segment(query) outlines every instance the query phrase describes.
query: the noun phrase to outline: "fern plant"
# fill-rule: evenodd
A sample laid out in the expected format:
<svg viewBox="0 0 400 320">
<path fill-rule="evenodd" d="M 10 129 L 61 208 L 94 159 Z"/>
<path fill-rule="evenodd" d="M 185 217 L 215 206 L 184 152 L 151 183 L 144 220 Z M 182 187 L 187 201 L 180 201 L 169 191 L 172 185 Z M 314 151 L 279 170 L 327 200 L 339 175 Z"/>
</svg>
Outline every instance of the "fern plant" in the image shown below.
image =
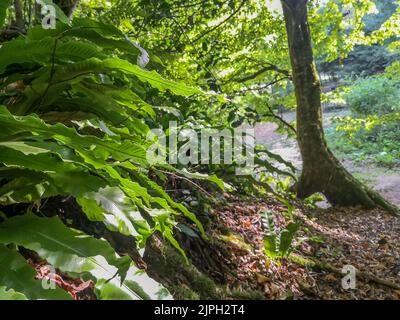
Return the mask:
<svg viewBox="0 0 400 320">
<path fill-rule="evenodd" d="M 284 258 L 290 255 L 294 249 L 293 244 L 293 240 L 300 227 L 300 223 L 296 223 L 290 222 L 284 229 L 280 230 L 277 229 L 273 220 L 271 213 L 265 212 L 263 216 L 264 236 L 264 245 L 263 249 L 265 253 L 269 258 L 274 259 Z"/>
<path fill-rule="evenodd" d="M 143 248 L 147 239 L 157 230 L 178 250 L 185 255 L 173 235 L 176 215 L 185 215 L 204 233 L 201 223 L 184 205 L 174 202 L 165 191 L 148 177 L 147 173 L 152 167 L 146 157 L 148 122 L 157 115 L 148 101 L 152 95 L 168 91 L 174 95 L 190 96 L 201 92 L 197 89 L 167 80 L 154 71 L 147 71 L 136 65 L 138 55 L 142 54 L 123 33 L 112 25 L 88 19 L 76 19 L 68 24 L 63 16 L 55 30 L 45 30 L 40 26 L 33 27 L 26 35 L 4 43 L 0 49 L 0 208 L 17 204 L 34 204 L 40 214 L 41 202 L 45 199 L 57 196 L 74 197 L 89 220 L 104 223 L 109 230 L 135 237 L 138 248 Z M 4 216 L 4 222 L 0 223 L 0 297 L 20 296 L 31 299 L 68 298 L 67 294 L 60 289 L 50 292 L 43 290 L 34 278 L 34 273 L 18 250 L 18 246 L 32 250 L 59 270 L 76 275 L 84 275 L 96 281 L 100 297 L 117 289 L 107 281 L 113 278 L 116 271 L 128 294 L 137 286 L 127 286 L 125 280 L 134 267 L 130 258 L 118 256 L 105 241 L 88 237 L 67 227 L 57 218 L 40 218 L 28 212 L 20 212 L 21 216 L 11 217 Z M 99 256 L 103 257 L 103 263 L 97 262 Z M 114 271 L 99 272 L 99 268 Z M 164 170 L 176 170 L 168 166 Z"/>
</svg>

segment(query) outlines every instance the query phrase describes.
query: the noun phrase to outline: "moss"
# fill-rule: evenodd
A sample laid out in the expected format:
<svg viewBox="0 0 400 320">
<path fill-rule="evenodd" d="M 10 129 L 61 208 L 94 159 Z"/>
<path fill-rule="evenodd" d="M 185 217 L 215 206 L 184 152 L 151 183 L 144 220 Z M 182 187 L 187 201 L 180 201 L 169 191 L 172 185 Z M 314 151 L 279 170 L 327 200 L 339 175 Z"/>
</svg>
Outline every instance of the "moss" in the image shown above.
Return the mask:
<svg viewBox="0 0 400 320">
<path fill-rule="evenodd" d="M 291 254 L 288 258 L 288 260 L 298 264 L 304 267 L 308 267 L 312 268 L 316 266 L 315 262 L 309 259 L 296 254 Z"/>
<path fill-rule="evenodd" d="M 200 297 L 203 299 L 220 299 L 221 297 L 220 293 L 219 292 L 218 287 L 213 280 L 208 277 L 204 275 L 197 275 L 196 277 L 192 278 L 192 279 L 191 283 L 194 290 L 199 293 Z"/>
<path fill-rule="evenodd" d="M 187 285 L 183 284 L 181 285 L 176 285 L 169 288 L 169 289 L 176 300 L 200 300 L 200 296 L 195 292 L 188 287 Z"/>
<path fill-rule="evenodd" d="M 217 299 L 221 298 L 217 286 L 213 280 L 199 271 L 194 265 L 190 263 L 188 264 L 180 253 L 169 245 L 163 242 L 154 243 L 146 249 L 145 259 L 149 266 L 148 273 L 152 275 L 155 279 L 162 283 L 173 295 L 177 299 Z"/>
<path fill-rule="evenodd" d="M 148 264 L 148 274 L 161 283 L 168 289 L 175 299 L 192 300 L 205 300 L 212 299 L 216 300 L 237 299 L 247 300 L 245 299 L 257 300 L 263 298 L 264 293 L 252 290 L 232 291 L 223 286 L 219 285 L 209 276 L 201 272 L 191 263 L 187 264 L 181 254 L 167 243 L 160 241 L 158 242 L 152 241 L 152 245 L 146 249 L 145 260 Z"/>
<path fill-rule="evenodd" d="M 253 252 L 253 247 L 249 244 L 247 243 L 243 237 L 243 236 L 230 232 L 229 234 L 225 235 L 220 235 L 219 238 L 220 240 L 235 246 L 236 247 L 244 251 L 251 253 Z"/>
<path fill-rule="evenodd" d="M 235 290 L 231 292 L 230 291 L 229 296 L 230 298 L 236 300 L 265 300 L 265 296 L 263 292 L 255 290 L 249 290 L 243 291 Z"/>
<path fill-rule="evenodd" d="M 170 272 L 179 274 L 184 277 L 187 283 L 186 287 L 190 286 L 190 291 L 192 292 L 189 296 L 193 295 L 197 295 L 201 299 L 218 299 L 222 297 L 218 293 L 217 285 L 212 279 L 207 276 L 203 274 L 191 263 L 187 264 L 183 258 L 175 251 L 171 251 L 168 253 L 172 259 L 167 259 L 170 264 Z"/>
</svg>

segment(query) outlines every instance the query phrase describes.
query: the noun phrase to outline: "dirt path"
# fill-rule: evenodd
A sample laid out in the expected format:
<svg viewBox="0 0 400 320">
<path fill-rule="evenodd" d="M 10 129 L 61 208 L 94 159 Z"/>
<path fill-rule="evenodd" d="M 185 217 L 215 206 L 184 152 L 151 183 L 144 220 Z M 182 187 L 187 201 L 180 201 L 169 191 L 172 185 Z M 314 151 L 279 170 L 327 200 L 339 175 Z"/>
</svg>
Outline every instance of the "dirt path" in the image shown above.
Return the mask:
<svg viewBox="0 0 400 320">
<path fill-rule="evenodd" d="M 400 169 L 393 170 L 377 166 L 373 164 L 359 165 L 348 159 L 342 159 L 345 167 L 358 178 L 365 182 L 369 186 L 382 194 L 388 200 L 400 206 Z M 278 126 L 272 123 L 264 123 L 256 125 L 255 130 L 257 143 L 267 147 L 272 151 L 280 155 L 285 159 L 291 161 L 297 168 L 301 169 L 302 163 L 297 143 L 294 139 L 291 139 L 284 135 L 279 134 L 275 132 Z M 347 111 L 334 111 L 325 113 L 324 120 L 324 126 L 327 127 L 331 125 L 331 121 L 333 117 L 346 115 Z M 295 120 L 295 113 L 285 113 L 283 116 L 286 121 L 291 122 Z"/>
</svg>

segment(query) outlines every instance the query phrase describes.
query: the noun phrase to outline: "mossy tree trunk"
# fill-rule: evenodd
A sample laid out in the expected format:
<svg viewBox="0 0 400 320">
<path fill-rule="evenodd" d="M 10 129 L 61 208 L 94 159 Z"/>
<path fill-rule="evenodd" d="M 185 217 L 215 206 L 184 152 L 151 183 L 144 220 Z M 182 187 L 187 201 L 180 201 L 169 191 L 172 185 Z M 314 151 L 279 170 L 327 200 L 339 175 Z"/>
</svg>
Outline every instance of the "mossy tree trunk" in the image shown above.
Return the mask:
<svg viewBox="0 0 400 320">
<path fill-rule="evenodd" d="M 310 31 L 308 23 L 307 10 L 307 0 L 281 0 L 285 19 L 294 84 L 297 103 L 297 138 L 303 161 L 303 171 L 295 190 L 300 198 L 304 198 L 321 191 L 332 205 L 353 206 L 360 205 L 367 208 L 382 207 L 392 212 L 398 212 L 397 208 L 387 202 L 377 193 L 367 188 L 353 177 L 340 163 L 328 148 L 325 138 L 322 121 L 321 90 L 320 83 L 313 55 Z"/>
</svg>

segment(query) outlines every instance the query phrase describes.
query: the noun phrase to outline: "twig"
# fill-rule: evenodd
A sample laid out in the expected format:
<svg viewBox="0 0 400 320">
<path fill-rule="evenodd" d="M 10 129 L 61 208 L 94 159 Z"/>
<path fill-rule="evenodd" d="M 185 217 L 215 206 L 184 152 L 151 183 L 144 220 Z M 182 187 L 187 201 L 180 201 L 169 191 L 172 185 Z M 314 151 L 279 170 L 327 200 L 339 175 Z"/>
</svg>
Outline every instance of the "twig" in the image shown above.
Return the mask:
<svg viewBox="0 0 400 320">
<path fill-rule="evenodd" d="M 274 71 L 282 74 L 289 78 L 290 77 L 290 73 L 286 70 L 281 69 L 277 66 L 272 64 L 267 63 L 269 64 L 253 74 L 249 75 L 239 79 L 233 79 L 232 81 L 240 83 L 243 83 L 256 78 L 264 73 L 268 71 Z"/>
<path fill-rule="evenodd" d="M 278 78 L 276 77 L 274 80 L 260 87 L 254 88 L 248 88 L 238 91 L 232 92 L 232 94 L 238 95 L 242 95 L 250 91 L 262 91 L 269 88 L 270 87 L 286 79 L 288 79 L 288 77 Z"/>
<path fill-rule="evenodd" d="M 178 179 L 184 180 L 190 183 L 196 187 L 202 192 L 211 198 L 213 198 L 213 196 L 198 184 L 197 184 L 191 180 L 183 176 L 180 176 L 174 173 L 166 171 L 160 169 L 152 168 L 155 170 L 160 172 L 171 176 Z"/>
<path fill-rule="evenodd" d="M 207 30 L 191 41 L 192 43 L 196 42 L 208 34 L 214 31 L 220 27 L 237 14 L 242 8 L 247 1 L 248 0 L 243 0 L 235 11 L 233 12 L 226 18 L 214 27 Z"/>
<path fill-rule="evenodd" d="M 290 129 L 296 134 L 297 134 L 297 130 L 289 123 L 286 121 L 281 117 L 280 117 L 273 112 L 272 108 L 268 105 L 267 106 L 267 107 L 269 110 L 271 116 L 277 119 Z"/>
</svg>

